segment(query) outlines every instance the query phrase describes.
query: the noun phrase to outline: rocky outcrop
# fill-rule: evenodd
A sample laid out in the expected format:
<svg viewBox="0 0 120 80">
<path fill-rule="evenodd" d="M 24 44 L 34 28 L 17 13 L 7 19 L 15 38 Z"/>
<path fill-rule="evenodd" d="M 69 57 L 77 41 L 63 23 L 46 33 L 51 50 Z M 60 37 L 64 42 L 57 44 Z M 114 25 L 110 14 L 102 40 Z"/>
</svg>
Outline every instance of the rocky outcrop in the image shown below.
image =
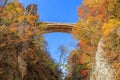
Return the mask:
<svg viewBox="0 0 120 80">
<path fill-rule="evenodd" d="M 113 68 L 109 65 L 111 64 L 108 64 L 108 63 L 104 56 L 103 55 L 104 52 L 102 47 L 104 46 L 102 38 L 99 42 L 98 46 L 98 50 L 97 50 L 95 58 L 96 60 L 93 71 L 92 70 L 92 74 L 90 80 L 114 80 L 114 69 L 111 69 Z"/>
<path fill-rule="evenodd" d="M 36 15 L 37 13 L 37 5 L 35 4 L 31 4 L 26 7 L 26 11 L 27 15 Z"/>
</svg>

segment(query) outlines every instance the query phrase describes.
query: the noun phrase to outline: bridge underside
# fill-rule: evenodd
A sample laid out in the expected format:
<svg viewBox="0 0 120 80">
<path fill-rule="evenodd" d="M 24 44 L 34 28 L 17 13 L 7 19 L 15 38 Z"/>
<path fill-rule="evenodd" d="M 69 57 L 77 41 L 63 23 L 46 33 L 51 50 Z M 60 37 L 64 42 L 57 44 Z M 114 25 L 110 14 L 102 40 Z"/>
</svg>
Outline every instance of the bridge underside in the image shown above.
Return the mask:
<svg viewBox="0 0 120 80">
<path fill-rule="evenodd" d="M 46 29 L 44 33 L 58 32 L 61 32 L 72 33 L 72 29 L 74 26 L 74 24 L 70 24 L 56 23 L 46 23 Z"/>
</svg>

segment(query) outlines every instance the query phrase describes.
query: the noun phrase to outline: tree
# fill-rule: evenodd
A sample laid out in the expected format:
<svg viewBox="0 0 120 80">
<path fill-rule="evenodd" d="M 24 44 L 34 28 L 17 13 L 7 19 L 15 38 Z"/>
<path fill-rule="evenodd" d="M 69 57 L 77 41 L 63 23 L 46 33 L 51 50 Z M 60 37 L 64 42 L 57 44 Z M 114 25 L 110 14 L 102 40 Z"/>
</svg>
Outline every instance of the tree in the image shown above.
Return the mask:
<svg viewBox="0 0 120 80">
<path fill-rule="evenodd" d="M 16 0 L 6 4 L 2 10 L 2 11 L 0 14 L 1 21 L 0 26 L 0 80 L 34 80 L 32 79 L 41 80 L 49 80 L 47 79 L 54 80 L 61 80 L 60 73 L 61 75 L 61 71 L 58 69 L 58 65 L 54 63 L 54 62 L 45 50 L 46 44 L 43 37 L 42 38 L 41 30 L 44 30 L 43 26 L 41 26 L 42 24 L 39 25 L 37 21 L 38 17 L 38 15 L 36 14 L 29 14 L 25 15 L 26 11 L 22 5 Z M 26 24 L 23 23 L 26 22 Z"/>
<path fill-rule="evenodd" d="M 74 65 L 75 67 L 80 66 L 78 65 L 77 64 L 79 60 L 80 60 L 80 64 L 84 64 L 84 63 L 82 62 L 87 60 L 87 58 L 81 58 L 82 60 L 78 59 L 78 56 L 80 56 L 82 57 L 81 54 L 86 55 L 88 55 L 90 58 L 90 63 L 94 64 L 95 60 L 94 58 L 96 54 L 98 44 L 101 38 L 102 38 L 104 42 L 104 46 L 103 46 L 105 53 L 103 54 L 107 61 L 112 63 L 109 64 L 112 65 L 119 64 L 119 59 L 118 61 L 119 55 L 119 31 L 120 23 L 119 25 L 120 17 L 120 1 L 118 0 L 100 0 L 102 1 L 96 0 L 85 0 L 81 3 L 83 4 L 79 7 L 78 8 L 78 12 L 79 20 L 73 29 L 73 33 L 75 37 L 75 38 L 79 40 L 79 42 L 77 46 L 79 46 L 80 50 L 79 52 L 76 52 L 77 54 L 74 59 L 73 55 L 70 55 L 70 61 L 75 59 L 76 62 L 72 62 L 71 61 L 70 65 Z M 71 77 L 77 78 L 78 77 L 74 75 L 78 72 L 74 70 L 76 69 L 72 67 L 70 71 Z M 115 80 L 120 79 L 118 76 L 120 72 L 116 71 L 117 77 Z M 114 66 L 114 69 L 119 70 L 119 68 Z M 86 74 L 86 69 L 84 73 L 84 71 L 81 71 L 81 73 Z M 92 66 L 91 65 L 89 70 L 91 70 Z M 115 61 L 116 62 L 111 62 L 111 61 Z M 85 79 L 84 77 L 82 80 Z M 70 53 L 73 54 L 73 53 L 74 52 Z M 81 70 L 79 69 L 78 69 L 79 71 Z M 75 64 L 76 63 L 76 66 Z M 81 66 L 83 65 L 80 65 Z M 88 78 L 89 80 L 89 77 Z"/>
<path fill-rule="evenodd" d="M 59 46 L 60 56 L 59 60 L 60 58 L 59 65 L 59 66 L 62 72 L 61 75 L 62 79 L 64 79 L 66 75 L 67 69 L 66 67 L 67 63 L 67 58 L 68 48 L 66 46 L 63 45 Z"/>
</svg>

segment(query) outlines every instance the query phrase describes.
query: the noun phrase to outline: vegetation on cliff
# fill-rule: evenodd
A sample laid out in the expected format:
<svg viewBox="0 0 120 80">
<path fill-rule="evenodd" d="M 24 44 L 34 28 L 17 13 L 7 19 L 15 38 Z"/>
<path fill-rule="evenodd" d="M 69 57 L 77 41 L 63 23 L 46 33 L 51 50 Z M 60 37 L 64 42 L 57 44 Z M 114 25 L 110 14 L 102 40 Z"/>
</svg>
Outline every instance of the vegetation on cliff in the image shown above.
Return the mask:
<svg viewBox="0 0 120 80">
<path fill-rule="evenodd" d="M 16 0 L 12 1 L 4 0 L 2 0 L 0 6 L 1 4 L 0 11 L 0 80 L 60 80 L 61 78 L 60 76 L 61 72 L 58 68 L 58 65 L 53 61 L 48 53 L 45 48 L 46 47 L 46 43 L 44 40 L 44 39 L 41 34 L 42 32 L 40 31 L 44 31 L 44 27 L 40 24 L 37 23 L 38 19 L 38 16 L 35 11 L 30 11 L 29 7 L 31 8 L 30 6 L 26 9 Z M 34 10 L 36 10 L 36 5 L 30 5 L 32 6 L 33 6 Z"/>
<path fill-rule="evenodd" d="M 95 66 L 94 63 L 96 62 L 95 58 L 96 52 L 98 48 L 98 44 L 101 38 L 103 39 L 104 45 L 103 47 L 104 51 L 102 54 L 105 58 L 115 71 L 115 79 L 113 80 L 119 80 L 120 78 L 120 73 L 119 71 L 120 67 L 119 63 L 120 65 L 120 1 L 118 0 L 83 0 L 83 1 L 82 5 L 78 8 L 78 14 L 80 19 L 79 20 L 75 26 L 74 30 L 73 28 L 73 33 L 76 39 L 80 40 L 79 41 L 78 45 L 79 47 L 77 50 L 73 51 L 69 57 L 70 71 L 68 76 L 68 80 L 89 80 L 90 78 L 90 76 L 94 66 Z"/>
<path fill-rule="evenodd" d="M 58 69 L 58 64 L 54 63 L 50 56 L 46 50 L 46 43 L 43 37 L 42 36 L 42 31 L 44 32 L 45 28 L 43 23 L 38 23 L 38 19 L 39 17 L 37 13 L 37 5 L 33 4 L 28 6 L 26 9 L 16 0 L 0 0 L 0 80 L 61 80 L 61 71 L 59 67 Z M 98 45 L 103 51 L 102 56 L 103 56 L 107 64 L 113 69 L 114 69 L 114 80 L 119 80 L 120 78 L 120 45 L 120 0 L 83 0 L 83 1 L 82 5 L 78 7 L 78 12 L 79 20 L 75 25 L 73 29 L 73 33 L 75 38 L 79 40 L 79 42 L 77 45 L 77 49 L 72 51 L 68 58 L 68 64 L 67 66 L 69 70 L 68 74 L 65 79 L 66 80 L 90 80 L 90 77 L 94 69 L 95 64 L 97 60 L 96 59 L 95 57 L 98 50 Z M 103 45 L 98 43 L 102 40 Z M 62 57 L 64 55 L 61 55 L 61 59 Z M 62 48 L 61 51 L 64 51 Z M 65 64 L 64 67 L 66 67 Z M 98 80 L 100 79 L 95 79 Z"/>
</svg>

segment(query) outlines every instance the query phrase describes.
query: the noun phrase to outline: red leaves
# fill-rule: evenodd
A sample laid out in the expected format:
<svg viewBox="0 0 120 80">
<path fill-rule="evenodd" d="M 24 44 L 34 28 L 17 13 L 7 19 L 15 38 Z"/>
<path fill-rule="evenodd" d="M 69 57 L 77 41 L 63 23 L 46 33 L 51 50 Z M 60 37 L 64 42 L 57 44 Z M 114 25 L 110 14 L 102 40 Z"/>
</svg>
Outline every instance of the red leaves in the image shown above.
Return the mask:
<svg viewBox="0 0 120 80">
<path fill-rule="evenodd" d="M 93 50 L 92 46 L 88 46 L 86 42 L 81 40 L 77 45 L 78 46 L 87 53 L 89 53 Z"/>
<path fill-rule="evenodd" d="M 4 76 L 2 75 L 3 73 L 4 72 L 2 68 L 0 68 L 0 77 Z"/>
<path fill-rule="evenodd" d="M 84 40 L 83 42 L 81 39 L 80 44 L 81 47 L 85 45 L 86 44 Z"/>
<path fill-rule="evenodd" d="M 80 47 L 81 47 L 85 45 L 85 42 L 81 40 L 82 41 L 78 41 L 80 42 L 76 45 Z"/>
<path fill-rule="evenodd" d="M 109 5 L 107 4 L 111 3 L 107 0 L 105 1 L 105 5 Z"/>
<path fill-rule="evenodd" d="M 90 70 L 81 70 L 80 72 L 82 76 L 82 77 L 86 77 L 89 71 Z"/>
</svg>

